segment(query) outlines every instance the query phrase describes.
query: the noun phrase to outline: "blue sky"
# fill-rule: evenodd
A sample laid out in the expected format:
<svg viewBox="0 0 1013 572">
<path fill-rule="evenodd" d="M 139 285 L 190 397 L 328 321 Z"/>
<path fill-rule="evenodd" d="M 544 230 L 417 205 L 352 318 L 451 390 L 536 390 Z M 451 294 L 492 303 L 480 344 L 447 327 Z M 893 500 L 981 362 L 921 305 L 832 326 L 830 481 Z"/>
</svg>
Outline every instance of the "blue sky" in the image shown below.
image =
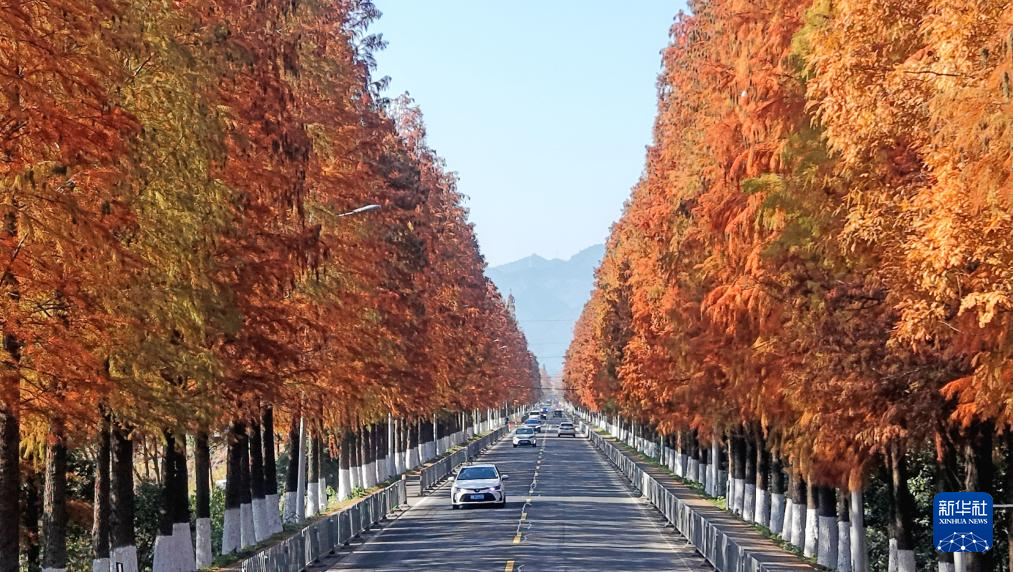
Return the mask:
<svg viewBox="0 0 1013 572">
<path fill-rule="evenodd" d="M 549 258 L 566 258 L 588 246 L 604 240 L 643 168 L 645 146 L 649 144 L 656 107 L 656 81 L 660 66 L 660 51 L 667 43 L 670 24 L 684 1 L 628 0 L 374 0 L 383 15 L 371 31 L 382 33 L 389 46 L 377 55 L 378 74 L 391 76 L 390 97 L 407 90 L 423 110 L 430 144 L 458 174 L 483 251 L 491 266 L 536 253 Z"/>
</svg>

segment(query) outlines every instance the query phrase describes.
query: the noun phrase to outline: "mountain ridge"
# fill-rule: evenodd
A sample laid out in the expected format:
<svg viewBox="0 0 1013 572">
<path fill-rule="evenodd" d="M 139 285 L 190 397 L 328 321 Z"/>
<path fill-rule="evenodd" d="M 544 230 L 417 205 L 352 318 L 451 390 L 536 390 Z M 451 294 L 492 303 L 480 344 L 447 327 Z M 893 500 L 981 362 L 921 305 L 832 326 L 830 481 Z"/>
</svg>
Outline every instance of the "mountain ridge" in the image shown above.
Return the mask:
<svg viewBox="0 0 1013 572">
<path fill-rule="evenodd" d="M 593 288 L 594 272 L 604 254 L 604 244 L 596 244 L 582 250 L 567 259 L 548 259 L 536 254 L 511 262 L 487 269 L 487 274 L 504 296 L 514 295 L 517 319 L 539 361 L 554 376 L 562 370 L 563 355 L 568 347 L 574 325 Z"/>
</svg>

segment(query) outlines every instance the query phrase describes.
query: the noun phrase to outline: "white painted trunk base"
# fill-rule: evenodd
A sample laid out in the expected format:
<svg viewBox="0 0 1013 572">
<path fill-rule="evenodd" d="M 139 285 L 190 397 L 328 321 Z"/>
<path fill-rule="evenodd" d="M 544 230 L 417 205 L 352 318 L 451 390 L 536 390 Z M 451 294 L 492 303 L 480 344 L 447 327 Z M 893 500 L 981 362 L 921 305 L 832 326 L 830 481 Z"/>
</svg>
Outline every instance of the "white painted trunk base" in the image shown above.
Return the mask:
<svg viewBox="0 0 1013 572">
<path fill-rule="evenodd" d="M 897 572 L 897 544 L 896 539 L 889 539 L 888 566 L 888 572 Z"/>
<path fill-rule="evenodd" d="M 61 568 L 43 567 L 41 572 L 65 572 L 68 570 L 65 568 Z"/>
<path fill-rule="evenodd" d="M 210 566 L 213 560 L 212 537 L 212 528 L 210 518 L 199 518 L 196 522 L 196 537 L 195 562 L 198 569 Z"/>
<path fill-rule="evenodd" d="M 769 528 L 771 513 L 771 497 L 768 491 L 764 489 L 756 489 L 755 495 L 754 522 L 758 524 Z"/>
<path fill-rule="evenodd" d="M 175 562 L 170 562 L 175 551 L 174 541 L 173 537 L 160 534 L 155 539 L 153 550 L 153 559 L 152 572 L 172 572 L 175 568 Z M 43 571 L 47 570 L 43 567 Z"/>
<path fill-rule="evenodd" d="M 115 547 L 110 552 L 110 572 L 138 572 L 138 566 L 137 551 L 135 546 L 131 545 L 129 546 Z"/>
<path fill-rule="evenodd" d="M 339 481 L 337 494 L 339 500 L 345 500 L 350 498 L 351 489 L 350 484 L 350 469 L 339 469 Z"/>
<path fill-rule="evenodd" d="M 743 478 L 733 478 L 733 490 L 731 500 L 732 512 L 738 515 L 742 515 L 745 490 L 745 483 Z"/>
<path fill-rule="evenodd" d="M 897 572 L 917 572 L 916 568 L 915 555 L 913 550 L 896 550 Z"/>
<path fill-rule="evenodd" d="M 837 523 L 838 532 L 837 567 L 837 572 L 852 572 L 851 561 L 850 536 L 850 522 L 838 520 Z"/>
<path fill-rule="evenodd" d="M 686 477 L 688 461 L 688 456 L 684 454 L 679 454 L 675 472 L 678 476 L 684 478 Z"/>
<path fill-rule="evenodd" d="M 755 508 L 755 494 L 756 488 L 754 483 L 745 483 L 742 507 L 742 518 L 747 522 L 752 522 Z"/>
<path fill-rule="evenodd" d="M 954 563 L 948 562 L 938 562 L 938 572 L 955 572 L 955 567 Z"/>
<path fill-rule="evenodd" d="M 377 465 L 376 461 L 371 461 L 366 467 L 365 478 L 369 488 L 375 487 L 377 484 L 376 476 L 377 478 L 376 465 Z"/>
<path fill-rule="evenodd" d="M 252 503 L 243 503 L 240 507 L 240 517 L 241 521 L 240 536 L 240 548 L 246 548 L 256 544 L 256 540 L 253 523 L 253 512 Z"/>
<path fill-rule="evenodd" d="M 265 505 L 268 517 L 269 529 L 271 535 L 277 534 L 283 530 L 283 525 L 280 512 L 279 496 L 276 492 L 265 496 Z"/>
<path fill-rule="evenodd" d="M 837 518 L 832 516 L 818 516 L 818 522 L 817 555 L 817 563 L 823 566 L 832 569 L 836 569 L 838 562 L 838 535 Z"/>
<path fill-rule="evenodd" d="M 100 558 L 98 559 L 92 559 L 92 572 L 110 572 L 110 558 Z"/>
<path fill-rule="evenodd" d="M 710 494 L 710 490 L 711 485 L 709 479 L 710 474 L 709 469 L 709 465 L 705 463 L 699 463 L 697 468 L 699 481 L 703 484 L 705 493 Z"/>
<path fill-rule="evenodd" d="M 806 515 L 805 534 L 804 541 L 803 554 L 807 557 L 812 557 L 816 556 L 818 537 L 818 529 L 817 510 L 814 508 L 806 508 Z"/>
<path fill-rule="evenodd" d="M 783 523 L 785 514 L 785 499 L 784 495 L 779 493 L 770 495 L 770 514 L 768 526 L 773 533 L 780 535 L 782 532 Z"/>
<path fill-rule="evenodd" d="M 268 528 L 265 499 L 263 498 L 253 498 L 252 502 L 254 537 L 257 544 L 270 536 L 270 532 Z"/>
<path fill-rule="evenodd" d="M 189 522 L 183 523 L 175 523 L 173 526 L 173 541 L 175 554 L 171 556 L 176 563 L 175 572 L 195 572 L 196 568 L 193 538 Z"/>
<path fill-rule="evenodd" d="M 792 510 L 791 537 L 790 542 L 797 547 L 802 548 L 805 542 L 805 534 L 807 509 L 805 505 L 793 503 Z"/>
<path fill-rule="evenodd" d="M 367 489 L 371 487 L 369 473 L 370 475 L 370 463 L 365 464 L 360 466 L 360 478 L 359 482 L 362 489 Z"/>
<path fill-rule="evenodd" d="M 305 514 L 307 518 L 311 518 L 317 515 L 318 511 L 318 506 L 317 496 L 319 492 L 318 482 L 313 481 L 307 483 L 307 492 L 305 502 Z"/>
<path fill-rule="evenodd" d="M 853 572 L 868 572 L 867 540 L 866 533 L 864 526 L 864 506 L 863 491 L 859 489 L 857 490 L 852 490 L 850 494 L 850 504 L 851 538 L 850 544 L 851 550 L 851 564 Z"/>
<path fill-rule="evenodd" d="M 691 457 L 688 460 L 688 465 L 687 478 L 694 482 L 698 482 L 698 472 L 699 460 Z"/>
<path fill-rule="evenodd" d="M 782 538 L 792 544 L 793 534 L 792 529 L 794 516 L 794 502 L 789 496 L 785 495 L 785 510 L 782 524 L 781 533 Z"/>
<path fill-rule="evenodd" d="M 224 516 L 222 546 L 222 554 L 230 554 L 238 551 L 241 545 L 241 509 L 237 507 L 226 509 Z M 295 492 L 286 494 L 286 500 L 292 499 L 294 502 Z M 286 502 L 286 514 L 288 514 L 289 507 L 292 503 Z M 295 515 L 294 508 L 292 514 Z"/>
<path fill-rule="evenodd" d="M 324 514 L 327 510 L 328 505 L 327 486 L 326 477 L 321 477 L 318 483 L 319 489 L 318 497 L 319 509 L 319 514 Z"/>
</svg>

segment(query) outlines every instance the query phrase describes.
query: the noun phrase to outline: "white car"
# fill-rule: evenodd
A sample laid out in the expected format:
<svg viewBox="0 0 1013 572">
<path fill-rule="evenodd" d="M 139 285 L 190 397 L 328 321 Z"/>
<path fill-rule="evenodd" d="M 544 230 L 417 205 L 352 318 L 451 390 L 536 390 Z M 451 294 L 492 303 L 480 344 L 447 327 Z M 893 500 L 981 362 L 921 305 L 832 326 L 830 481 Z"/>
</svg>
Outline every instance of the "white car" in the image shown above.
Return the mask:
<svg viewBox="0 0 1013 572">
<path fill-rule="evenodd" d="M 559 424 L 558 432 L 557 435 L 561 437 L 561 436 L 568 435 L 575 438 L 576 436 L 576 430 L 574 425 L 572 422 L 564 421 Z"/>
<path fill-rule="evenodd" d="M 524 445 L 525 446 L 537 446 L 537 443 L 534 429 L 530 427 L 525 427 L 523 426 L 516 429 L 513 435 L 512 440 L 513 447 Z"/>
<path fill-rule="evenodd" d="M 509 475 L 501 475 L 494 464 L 473 464 L 461 468 L 457 474 L 451 489 L 451 505 L 454 510 L 466 505 L 492 505 L 498 508 L 506 507 L 506 496 L 503 483 Z"/>
</svg>

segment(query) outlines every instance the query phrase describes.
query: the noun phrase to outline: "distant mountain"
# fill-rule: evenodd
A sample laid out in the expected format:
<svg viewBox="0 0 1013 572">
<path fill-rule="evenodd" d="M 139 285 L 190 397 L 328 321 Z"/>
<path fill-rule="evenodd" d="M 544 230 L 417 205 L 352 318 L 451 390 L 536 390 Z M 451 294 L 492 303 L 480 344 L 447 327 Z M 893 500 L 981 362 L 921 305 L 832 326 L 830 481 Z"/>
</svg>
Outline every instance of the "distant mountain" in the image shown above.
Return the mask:
<svg viewBox="0 0 1013 572">
<path fill-rule="evenodd" d="M 505 297 L 512 293 L 515 299 L 517 318 L 527 338 L 533 352 L 552 375 L 558 375 L 562 368 L 563 356 L 571 340 L 573 327 L 593 288 L 594 272 L 604 254 L 604 244 L 599 244 L 585 249 L 567 260 L 549 260 L 535 254 L 517 261 L 488 269 L 487 273 Z"/>
</svg>

